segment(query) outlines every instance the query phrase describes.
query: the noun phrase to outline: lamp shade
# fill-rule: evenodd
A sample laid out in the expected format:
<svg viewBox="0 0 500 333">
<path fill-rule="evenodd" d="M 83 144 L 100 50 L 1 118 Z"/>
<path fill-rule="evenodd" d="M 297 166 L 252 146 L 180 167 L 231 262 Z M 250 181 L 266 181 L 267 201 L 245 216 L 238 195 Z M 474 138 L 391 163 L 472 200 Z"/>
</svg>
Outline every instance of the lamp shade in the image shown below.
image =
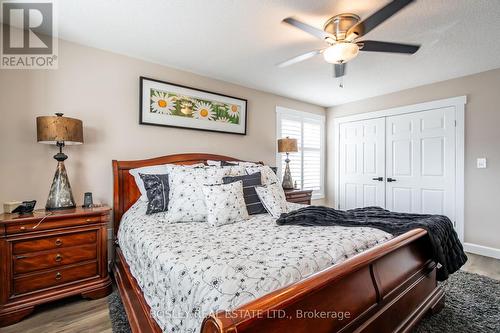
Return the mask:
<svg viewBox="0 0 500 333">
<path fill-rule="evenodd" d="M 83 144 L 83 126 L 82 121 L 74 118 L 63 117 L 63 113 L 56 113 L 56 116 L 41 116 L 36 118 L 37 128 L 37 142 L 47 144 L 55 144 L 58 142 L 64 142 L 65 145 L 78 144 Z"/>
<path fill-rule="evenodd" d="M 298 150 L 297 143 L 297 139 L 295 139 L 287 137 L 288 138 L 278 139 L 278 152 L 280 153 L 284 153 L 297 152 Z"/>
</svg>

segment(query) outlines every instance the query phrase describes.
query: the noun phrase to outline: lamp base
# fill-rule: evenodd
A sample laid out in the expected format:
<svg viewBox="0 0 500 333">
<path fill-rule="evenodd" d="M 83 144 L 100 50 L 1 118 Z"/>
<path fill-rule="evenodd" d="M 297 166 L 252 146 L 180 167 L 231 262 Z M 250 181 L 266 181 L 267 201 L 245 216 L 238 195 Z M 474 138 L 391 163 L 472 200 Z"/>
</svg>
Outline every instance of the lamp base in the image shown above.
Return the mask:
<svg viewBox="0 0 500 333">
<path fill-rule="evenodd" d="M 45 208 L 48 210 L 52 210 L 74 208 L 76 207 L 73 196 L 71 188 L 64 164 L 63 160 L 58 160 L 58 164 L 53 180 Z"/>
<path fill-rule="evenodd" d="M 286 160 L 285 159 L 286 164 L 285 171 L 283 177 L 282 185 L 283 189 L 294 189 L 294 186 L 290 170 L 289 165 L 290 159 L 289 161 L 288 156 Z"/>
</svg>

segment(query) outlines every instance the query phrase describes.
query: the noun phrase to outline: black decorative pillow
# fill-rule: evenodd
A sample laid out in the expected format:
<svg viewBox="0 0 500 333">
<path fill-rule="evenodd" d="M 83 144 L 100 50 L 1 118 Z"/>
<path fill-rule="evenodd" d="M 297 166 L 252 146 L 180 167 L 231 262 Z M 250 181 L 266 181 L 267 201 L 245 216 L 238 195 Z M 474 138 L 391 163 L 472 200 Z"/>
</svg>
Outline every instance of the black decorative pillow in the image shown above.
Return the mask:
<svg viewBox="0 0 500 333">
<path fill-rule="evenodd" d="M 170 193 L 168 174 L 139 174 L 143 181 L 147 196 L 148 202 L 147 210 L 146 214 L 151 214 L 155 213 L 168 211 L 169 197 L 169 191 Z"/>
<path fill-rule="evenodd" d="M 267 212 L 257 194 L 254 186 L 261 186 L 261 172 L 257 172 L 249 175 L 238 176 L 232 177 L 223 177 L 223 183 L 226 184 L 236 182 L 241 180 L 243 183 L 243 191 L 245 204 L 249 215 L 262 214 Z"/>
</svg>

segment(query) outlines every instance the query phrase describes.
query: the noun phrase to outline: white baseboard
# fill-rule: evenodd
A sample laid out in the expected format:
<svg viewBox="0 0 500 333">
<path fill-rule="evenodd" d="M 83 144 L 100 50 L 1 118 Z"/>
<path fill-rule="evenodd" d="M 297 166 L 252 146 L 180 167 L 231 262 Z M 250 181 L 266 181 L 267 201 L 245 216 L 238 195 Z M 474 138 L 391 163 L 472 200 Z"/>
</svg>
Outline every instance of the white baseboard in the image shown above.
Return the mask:
<svg viewBox="0 0 500 333">
<path fill-rule="evenodd" d="M 497 259 L 500 259 L 500 249 L 484 246 L 471 243 L 463 243 L 463 245 L 465 252 L 469 252 L 471 253 L 480 255 Z"/>
</svg>

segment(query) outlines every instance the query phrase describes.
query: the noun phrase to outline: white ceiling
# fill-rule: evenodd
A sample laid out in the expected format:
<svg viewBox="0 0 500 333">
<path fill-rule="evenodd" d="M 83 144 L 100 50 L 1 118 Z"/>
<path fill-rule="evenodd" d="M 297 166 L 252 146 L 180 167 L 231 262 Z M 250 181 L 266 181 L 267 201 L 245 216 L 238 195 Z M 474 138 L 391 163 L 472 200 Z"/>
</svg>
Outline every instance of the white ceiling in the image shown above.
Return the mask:
<svg viewBox="0 0 500 333">
<path fill-rule="evenodd" d="M 324 106 L 330 106 L 500 67 L 500 0 L 418 0 L 368 34 L 365 39 L 423 44 L 421 49 L 413 56 L 375 53 L 363 53 L 349 63 L 343 89 L 338 87 L 338 82 L 331 77 L 331 68 L 320 56 L 286 68 L 277 68 L 275 64 L 301 53 L 324 46 L 323 42 L 299 30 L 281 23 L 282 19 L 292 15 L 320 29 L 327 18 L 341 12 L 353 12 L 364 18 L 389 1 L 383 0 L 151 0 L 144 1 L 131 0 L 66 0 L 58 1 L 59 19 L 59 35 L 63 39 L 135 57 L 200 74 Z"/>
</svg>

